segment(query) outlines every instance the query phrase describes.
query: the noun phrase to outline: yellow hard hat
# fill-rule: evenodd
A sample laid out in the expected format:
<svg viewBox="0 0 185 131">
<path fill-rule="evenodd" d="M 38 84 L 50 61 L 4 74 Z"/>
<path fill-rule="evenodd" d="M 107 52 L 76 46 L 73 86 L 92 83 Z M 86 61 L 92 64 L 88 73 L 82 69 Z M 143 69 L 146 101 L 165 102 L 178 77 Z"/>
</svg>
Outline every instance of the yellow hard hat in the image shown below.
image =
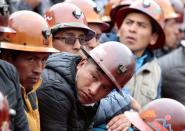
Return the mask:
<svg viewBox="0 0 185 131">
<path fill-rule="evenodd" d="M 17 32 L 14 34 L 9 34 L 9 32 L 6 36 L 6 42 L 1 42 L 0 47 L 0 48 L 16 50 L 24 51 L 39 52 L 58 52 L 58 50 L 54 49 L 52 45 L 52 36 L 48 25 L 44 18 L 40 15 L 32 11 L 28 11 L 24 10 L 22 11 L 18 11 L 10 15 L 9 19 L 8 20 L 8 27 L 11 28 Z"/>
</svg>

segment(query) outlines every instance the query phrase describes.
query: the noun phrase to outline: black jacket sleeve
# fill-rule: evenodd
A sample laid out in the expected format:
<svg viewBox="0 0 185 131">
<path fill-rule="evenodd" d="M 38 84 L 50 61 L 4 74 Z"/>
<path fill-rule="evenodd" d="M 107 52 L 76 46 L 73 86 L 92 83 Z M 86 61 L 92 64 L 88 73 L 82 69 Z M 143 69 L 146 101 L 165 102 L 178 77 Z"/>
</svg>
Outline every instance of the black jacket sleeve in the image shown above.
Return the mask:
<svg viewBox="0 0 185 131">
<path fill-rule="evenodd" d="M 62 86 L 59 81 L 58 84 L 55 80 L 55 83 L 49 84 L 43 87 L 45 88 L 40 88 L 37 92 L 38 100 L 39 104 L 39 108 L 41 124 L 41 130 L 44 131 L 67 131 L 68 127 L 67 128 L 68 122 L 69 111 L 71 110 L 71 105 L 70 101 L 65 92 L 65 91 L 59 89 L 58 87 Z"/>
<path fill-rule="evenodd" d="M 28 123 L 26 115 L 24 110 L 22 97 L 20 87 L 18 83 L 16 82 L 20 80 L 17 79 L 19 78 L 15 76 L 17 75 L 14 75 L 15 79 L 15 86 L 17 90 L 16 93 L 17 104 L 16 105 L 16 113 L 14 127 L 14 131 L 29 131 Z"/>
<path fill-rule="evenodd" d="M 20 89 L 19 82 L 20 84 L 18 74 L 15 68 L 10 64 L 4 61 L 0 60 L 0 72 L 1 76 L 0 80 L 1 86 L 0 90 L 3 92 L 6 97 L 7 97 L 10 108 L 11 108 L 16 111 L 16 115 L 10 117 L 11 123 L 10 127 L 12 131 L 29 131 L 28 123 L 27 120 L 26 115 L 24 111 L 23 103 Z"/>
</svg>

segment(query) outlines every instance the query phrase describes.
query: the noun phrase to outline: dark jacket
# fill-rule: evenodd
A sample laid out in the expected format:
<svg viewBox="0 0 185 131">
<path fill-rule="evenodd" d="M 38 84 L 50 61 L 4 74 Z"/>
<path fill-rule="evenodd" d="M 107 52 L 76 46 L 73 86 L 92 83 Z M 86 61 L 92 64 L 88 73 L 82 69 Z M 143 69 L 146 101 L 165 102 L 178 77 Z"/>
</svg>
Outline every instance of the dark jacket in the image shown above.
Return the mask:
<svg viewBox="0 0 185 131">
<path fill-rule="evenodd" d="M 93 118 L 96 113 L 96 108 L 94 107 L 81 106 L 77 97 L 75 82 L 76 72 L 76 67 L 80 60 L 80 57 L 78 56 L 67 53 L 59 53 L 50 56 L 46 64 L 46 67 L 44 71 L 42 76 L 43 82 L 41 86 L 37 91 L 39 106 L 40 117 L 41 123 L 41 130 L 44 131 L 86 131 L 88 130 Z"/>
<path fill-rule="evenodd" d="M 10 108 L 16 111 L 16 115 L 11 117 L 11 130 L 14 131 L 28 131 L 28 124 L 24 110 L 23 105 L 23 103 L 20 90 L 18 75 L 14 67 L 10 64 L 4 61 L 0 60 L 0 91 L 7 97 L 9 104 Z"/>
<path fill-rule="evenodd" d="M 158 59 L 159 64 L 162 70 L 162 76 L 163 80 L 162 85 L 162 97 L 166 97 L 174 99 L 179 101 L 180 102 L 185 105 L 185 47 L 181 47 L 177 49 L 176 49 L 170 53 Z"/>
<path fill-rule="evenodd" d="M 49 0 L 45 0 L 43 1 L 41 0 L 40 3 L 39 2 L 35 8 L 34 6 L 34 8 L 29 5 L 25 0 L 19 0 L 21 1 L 17 1 L 17 3 L 12 6 L 14 6 L 14 10 L 13 11 L 15 12 L 19 10 L 30 10 L 35 12 L 43 16 L 44 16 L 45 11 L 51 6 L 51 1 Z"/>
</svg>

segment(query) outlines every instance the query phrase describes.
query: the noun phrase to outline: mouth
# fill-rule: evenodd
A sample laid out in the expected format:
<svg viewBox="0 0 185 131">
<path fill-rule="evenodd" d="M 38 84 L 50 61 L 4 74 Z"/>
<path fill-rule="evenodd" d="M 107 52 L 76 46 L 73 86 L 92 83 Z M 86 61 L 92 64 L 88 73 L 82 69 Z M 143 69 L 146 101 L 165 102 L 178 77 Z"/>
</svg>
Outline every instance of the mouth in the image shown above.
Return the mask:
<svg viewBox="0 0 185 131">
<path fill-rule="evenodd" d="M 134 37 L 128 36 L 126 37 L 126 41 L 128 41 L 130 43 L 134 43 L 136 40 Z"/>
<path fill-rule="evenodd" d="M 94 102 L 94 98 L 90 95 L 85 92 L 81 91 L 80 94 L 80 95 L 84 101 L 85 104 L 93 103 Z"/>
<path fill-rule="evenodd" d="M 40 77 L 32 77 L 28 79 L 31 81 L 29 82 L 33 83 L 37 83 L 39 81 Z"/>
</svg>

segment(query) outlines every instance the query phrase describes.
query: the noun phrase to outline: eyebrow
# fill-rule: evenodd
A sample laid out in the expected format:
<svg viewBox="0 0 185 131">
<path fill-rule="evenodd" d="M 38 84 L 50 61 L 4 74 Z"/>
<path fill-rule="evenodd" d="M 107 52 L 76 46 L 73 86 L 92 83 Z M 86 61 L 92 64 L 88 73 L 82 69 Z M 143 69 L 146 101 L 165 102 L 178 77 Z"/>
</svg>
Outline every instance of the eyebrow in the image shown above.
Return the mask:
<svg viewBox="0 0 185 131">
<path fill-rule="evenodd" d="M 99 72 L 99 70 L 102 70 L 97 67 L 96 68 L 96 72 L 99 78 L 103 77 L 102 76 L 102 73 Z"/>
<path fill-rule="evenodd" d="M 64 32 L 63 35 L 70 35 L 75 36 L 75 34 L 70 32 Z"/>
<path fill-rule="evenodd" d="M 125 21 L 129 21 L 139 23 L 137 24 L 141 24 L 150 25 L 150 23 L 142 21 L 136 21 L 129 18 L 126 18 Z"/>
<path fill-rule="evenodd" d="M 75 36 L 77 35 L 72 32 L 64 32 L 63 35 Z M 78 36 L 83 36 L 84 37 L 86 36 L 82 33 L 83 34 L 78 34 Z"/>
<path fill-rule="evenodd" d="M 112 89 L 116 86 L 115 85 L 112 81 L 107 75 L 100 67 L 96 66 L 97 71 L 96 69 L 97 72 L 100 76 L 101 79 L 101 76 L 106 78 L 104 79 L 107 79 L 112 85 L 111 89 Z M 106 86 L 107 86 L 107 85 L 106 84 Z"/>
<path fill-rule="evenodd" d="M 108 80 L 109 78 L 106 74 L 99 66 L 93 59 L 89 58 L 88 60 L 90 63 L 95 65 L 96 67 L 96 73 L 98 74 L 98 78 L 99 76 L 100 78 L 104 76 L 104 74 L 107 78 Z"/>
<path fill-rule="evenodd" d="M 42 57 L 42 56 L 33 54 L 28 54 L 24 56 L 29 57 L 33 57 L 37 59 L 41 59 Z M 45 58 L 49 56 L 48 55 L 44 55 L 43 57 Z"/>
</svg>

